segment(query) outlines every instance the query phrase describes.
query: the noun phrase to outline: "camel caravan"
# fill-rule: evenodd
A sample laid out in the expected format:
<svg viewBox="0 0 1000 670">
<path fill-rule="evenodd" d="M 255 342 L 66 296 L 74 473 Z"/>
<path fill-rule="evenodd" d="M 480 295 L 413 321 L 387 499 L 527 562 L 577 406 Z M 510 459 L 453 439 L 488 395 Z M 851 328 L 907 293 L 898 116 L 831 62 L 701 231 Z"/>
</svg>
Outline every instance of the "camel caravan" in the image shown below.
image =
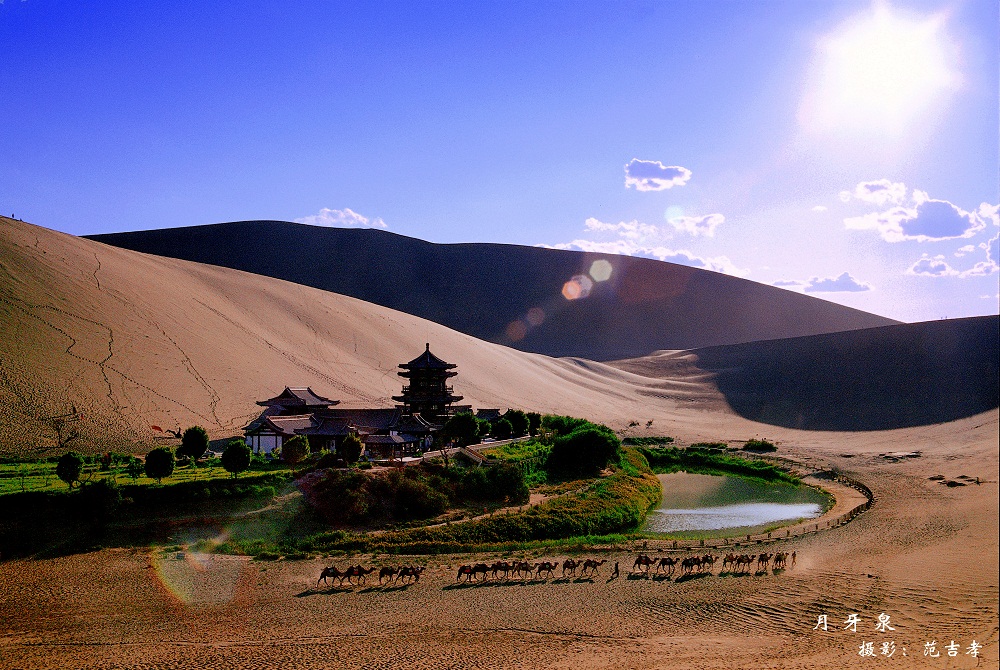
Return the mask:
<svg viewBox="0 0 1000 670">
<path fill-rule="evenodd" d="M 498 561 L 491 564 L 481 563 L 459 566 L 455 582 L 472 583 L 536 580 L 544 581 L 556 577 L 556 571 L 561 568 L 559 579 L 591 580 L 599 575 L 599 569 L 608 560 L 588 558 L 580 560 L 570 558 L 562 562 L 561 567 L 558 562 Z M 651 577 L 672 578 L 679 569 L 681 578 L 712 574 L 719 557 L 709 554 L 686 557 L 666 557 L 654 558 L 640 553 L 635 560 L 629 575 L 633 577 Z M 756 563 L 756 574 L 766 573 L 770 569 L 775 572 L 795 566 L 797 555 L 794 550 L 790 553 L 782 552 L 738 555 L 731 553 L 722 558 L 720 574 L 751 574 Z M 365 586 L 367 577 L 377 568 L 355 565 L 342 571 L 333 566 L 323 568 L 316 585 L 336 580 L 338 586 Z M 379 569 L 378 581 L 380 586 L 408 585 L 419 581 L 425 567 L 411 566 L 384 566 Z M 619 576 L 619 565 L 616 561 L 609 582 Z"/>
</svg>

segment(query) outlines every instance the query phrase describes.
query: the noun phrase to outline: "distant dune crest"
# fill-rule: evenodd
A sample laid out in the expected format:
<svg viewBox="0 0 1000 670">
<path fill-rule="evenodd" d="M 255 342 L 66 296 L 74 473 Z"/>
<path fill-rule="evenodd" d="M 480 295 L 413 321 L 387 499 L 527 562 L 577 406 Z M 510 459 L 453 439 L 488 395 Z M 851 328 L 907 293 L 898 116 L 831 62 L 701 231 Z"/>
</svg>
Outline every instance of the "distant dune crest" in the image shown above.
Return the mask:
<svg viewBox="0 0 1000 670">
<path fill-rule="evenodd" d="M 233 268 L 343 294 L 425 318 L 481 339 L 552 356 L 576 356 L 593 360 L 610 360 L 639 356 L 663 349 L 687 349 L 849 330 L 895 324 L 893 320 L 807 296 L 726 275 L 650 259 L 499 244 L 435 244 L 379 230 L 341 229 L 272 221 L 250 221 L 212 225 L 89 236 L 95 241 L 141 252 Z M 594 269 L 597 260 L 607 265 Z"/>
</svg>

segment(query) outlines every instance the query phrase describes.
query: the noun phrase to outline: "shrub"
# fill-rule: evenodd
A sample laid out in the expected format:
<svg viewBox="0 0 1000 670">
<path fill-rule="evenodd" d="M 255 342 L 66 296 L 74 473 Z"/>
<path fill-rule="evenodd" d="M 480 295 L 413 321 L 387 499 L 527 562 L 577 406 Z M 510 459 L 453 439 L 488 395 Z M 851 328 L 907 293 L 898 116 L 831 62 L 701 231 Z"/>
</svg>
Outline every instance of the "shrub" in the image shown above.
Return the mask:
<svg viewBox="0 0 1000 670">
<path fill-rule="evenodd" d="M 222 465 L 224 469 L 232 474 L 234 478 L 249 468 L 251 461 L 252 455 L 250 447 L 243 441 L 237 439 L 230 442 L 224 451 L 221 458 Z"/>
<path fill-rule="evenodd" d="M 529 422 L 529 433 L 532 437 L 537 434 L 541 424 L 541 415 L 536 412 L 530 412 L 526 414 Z"/>
<path fill-rule="evenodd" d="M 297 435 L 283 443 L 282 449 L 282 460 L 291 465 L 295 465 L 305 460 L 310 455 L 310 446 L 306 437 L 301 435 Z"/>
<path fill-rule="evenodd" d="M 556 437 L 546 465 L 548 472 L 561 476 L 595 476 L 608 465 L 619 461 L 621 444 L 617 436 L 606 427 L 590 424 L 587 426 L 578 428 L 569 434 Z"/>
<path fill-rule="evenodd" d="M 82 455 L 74 451 L 70 451 L 59 457 L 56 468 L 56 473 L 58 477 L 72 488 L 75 482 L 78 482 L 84 466 L 84 459 Z"/>
<path fill-rule="evenodd" d="M 470 413 L 464 412 L 455 415 L 448 419 L 442 429 L 443 436 L 454 440 L 458 446 L 466 446 L 477 441 L 481 433 L 480 421 Z"/>
<path fill-rule="evenodd" d="M 743 449 L 747 451 L 762 453 L 769 452 L 775 452 L 778 448 L 771 442 L 766 440 L 754 438 L 747 441 L 744 445 Z"/>
<path fill-rule="evenodd" d="M 511 437 L 513 433 L 513 427 L 510 421 L 505 418 L 501 418 L 494 423 L 491 432 L 492 436 L 498 439 L 507 439 Z"/>
<path fill-rule="evenodd" d="M 528 434 L 530 425 L 530 421 L 528 416 L 524 411 L 515 409 L 509 409 L 502 417 L 510 423 L 512 430 L 511 435 L 517 437 L 523 436 Z"/>
<path fill-rule="evenodd" d="M 168 447 L 159 447 L 149 452 L 146 456 L 144 469 L 147 477 L 154 479 L 161 484 L 162 479 L 169 476 L 173 473 L 175 465 L 175 460 L 173 452 Z"/>
<path fill-rule="evenodd" d="M 348 464 L 352 464 L 357 462 L 363 452 L 363 444 L 359 436 L 353 433 L 349 433 L 341 442 L 337 450 L 343 459 Z"/>
<path fill-rule="evenodd" d="M 203 456 L 209 448 L 210 444 L 208 433 L 205 428 L 196 425 L 185 430 L 182 437 L 181 444 L 177 449 L 177 456 L 186 456 L 193 460 L 197 460 Z"/>
</svg>

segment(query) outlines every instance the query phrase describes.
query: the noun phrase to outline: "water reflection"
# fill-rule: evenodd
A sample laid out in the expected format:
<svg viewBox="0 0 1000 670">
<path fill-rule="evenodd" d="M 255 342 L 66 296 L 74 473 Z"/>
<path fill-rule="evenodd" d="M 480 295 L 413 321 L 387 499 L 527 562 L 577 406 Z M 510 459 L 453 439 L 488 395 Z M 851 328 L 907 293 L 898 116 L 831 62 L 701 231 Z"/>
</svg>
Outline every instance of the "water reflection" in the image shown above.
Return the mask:
<svg viewBox="0 0 1000 670">
<path fill-rule="evenodd" d="M 663 499 L 659 507 L 648 514 L 644 530 L 651 532 L 668 532 L 748 528 L 820 516 L 827 500 L 823 494 L 811 487 L 775 484 L 739 477 L 729 477 L 678 472 L 659 476 L 663 489 Z"/>
</svg>

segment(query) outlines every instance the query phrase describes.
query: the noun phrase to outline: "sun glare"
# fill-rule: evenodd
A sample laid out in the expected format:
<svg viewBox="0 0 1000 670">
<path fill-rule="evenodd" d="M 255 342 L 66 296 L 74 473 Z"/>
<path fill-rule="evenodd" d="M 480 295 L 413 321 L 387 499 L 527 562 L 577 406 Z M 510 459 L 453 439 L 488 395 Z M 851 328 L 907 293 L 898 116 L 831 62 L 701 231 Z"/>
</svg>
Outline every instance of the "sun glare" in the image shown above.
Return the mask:
<svg viewBox="0 0 1000 670">
<path fill-rule="evenodd" d="M 820 131 L 843 130 L 899 135 L 959 82 L 953 67 L 953 51 L 943 31 L 944 16 L 936 15 L 917 20 L 896 15 L 886 4 L 877 4 L 873 11 L 851 21 L 837 32 L 820 40 L 813 65 L 814 77 L 800 111 L 800 120 L 807 129 Z"/>
</svg>

